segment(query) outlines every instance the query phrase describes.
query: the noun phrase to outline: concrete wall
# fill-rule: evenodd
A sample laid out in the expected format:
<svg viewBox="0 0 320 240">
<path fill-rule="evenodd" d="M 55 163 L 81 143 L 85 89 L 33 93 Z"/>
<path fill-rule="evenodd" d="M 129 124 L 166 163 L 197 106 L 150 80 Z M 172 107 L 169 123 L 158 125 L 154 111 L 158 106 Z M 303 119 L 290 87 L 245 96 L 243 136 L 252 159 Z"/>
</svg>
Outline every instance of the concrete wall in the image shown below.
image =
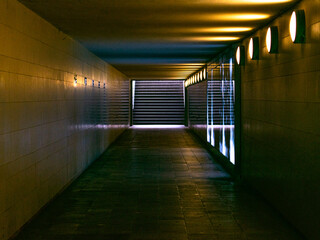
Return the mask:
<svg viewBox="0 0 320 240">
<path fill-rule="evenodd" d="M 306 43 L 300 44 L 292 44 L 289 32 L 289 23 L 291 11 L 276 19 L 271 25 L 279 26 L 279 54 L 269 54 L 266 48 L 265 39 L 267 26 L 253 35 L 260 37 L 260 60 L 249 60 L 247 53 L 245 66 L 241 68 L 242 94 L 242 178 L 256 188 L 298 228 L 309 239 L 320 239 L 320 190 L 320 156 L 319 152 L 320 140 L 320 10 L 320 0 L 304 0 L 295 9 L 305 9 L 306 19 Z M 243 43 L 247 51 L 249 39 L 246 39 Z"/>
<path fill-rule="evenodd" d="M 108 145 L 128 126 L 128 113 L 129 109 L 128 100 L 129 81 L 124 75 L 92 54 L 80 45 L 36 15 L 15 0 L 0 0 L 0 7 L 0 240 L 8 239 L 43 206 L 80 173 L 105 150 Z M 76 73 L 78 77 L 78 83 L 75 88 L 73 81 Z M 88 77 L 88 86 L 84 86 L 84 77 Z M 91 86 L 91 79 L 95 79 L 95 87 Z M 101 81 L 101 88 L 98 88 L 98 81 Z M 106 81 L 106 90 L 102 87 Z M 122 120 L 116 121 L 120 115 Z"/>
</svg>

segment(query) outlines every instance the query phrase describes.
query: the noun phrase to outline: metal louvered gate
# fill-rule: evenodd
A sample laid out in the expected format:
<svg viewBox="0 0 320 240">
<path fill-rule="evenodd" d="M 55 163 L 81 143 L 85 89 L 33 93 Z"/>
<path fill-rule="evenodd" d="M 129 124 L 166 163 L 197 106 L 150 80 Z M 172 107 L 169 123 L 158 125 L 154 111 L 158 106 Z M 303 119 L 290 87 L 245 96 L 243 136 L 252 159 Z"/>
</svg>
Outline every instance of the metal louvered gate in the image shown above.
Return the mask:
<svg viewBox="0 0 320 240">
<path fill-rule="evenodd" d="M 132 102 L 133 114 L 133 125 L 184 125 L 184 85 L 183 81 L 172 81 L 156 80 L 150 81 L 140 80 L 138 81 L 134 81 L 133 86 L 133 98 Z"/>
</svg>

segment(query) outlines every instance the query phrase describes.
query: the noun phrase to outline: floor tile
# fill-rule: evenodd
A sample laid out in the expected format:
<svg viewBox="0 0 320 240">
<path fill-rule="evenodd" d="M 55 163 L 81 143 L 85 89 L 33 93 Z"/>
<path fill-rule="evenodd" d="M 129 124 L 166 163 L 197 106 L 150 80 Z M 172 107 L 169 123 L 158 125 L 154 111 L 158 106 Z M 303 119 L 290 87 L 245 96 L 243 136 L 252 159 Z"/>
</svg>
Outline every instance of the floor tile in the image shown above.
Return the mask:
<svg viewBox="0 0 320 240">
<path fill-rule="evenodd" d="M 258 196 L 254 193 L 235 184 L 230 177 L 222 168 L 186 129 L 129 129 L 68 188 L 61 195 L 25 226 L 15 240 L 113 240 L 226 240 L 297 240 L 302 239 L 288 223 L 284 220 Z"/>
</svg>

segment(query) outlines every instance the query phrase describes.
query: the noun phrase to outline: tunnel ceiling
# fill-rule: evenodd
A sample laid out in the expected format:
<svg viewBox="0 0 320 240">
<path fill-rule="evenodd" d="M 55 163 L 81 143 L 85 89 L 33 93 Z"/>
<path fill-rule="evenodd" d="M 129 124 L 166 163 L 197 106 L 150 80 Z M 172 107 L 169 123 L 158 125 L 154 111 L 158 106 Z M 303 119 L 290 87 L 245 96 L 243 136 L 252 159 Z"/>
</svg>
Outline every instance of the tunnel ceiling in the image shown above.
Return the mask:
<svg viewBox="0 0 320 240">
<path fill-rule="evenodd" d="M 189 75 L 203 66 L 210 58 L 229 45 L 248 35 L 255 29 L 268 21 L 282 10 L 287 8 L 297 1 L 287 0 L 21 0 L 19 1 L 58 28 L 78 41 L 95 54 L 121 71 L 132 79 L 184 79 Z"/>
</svg>

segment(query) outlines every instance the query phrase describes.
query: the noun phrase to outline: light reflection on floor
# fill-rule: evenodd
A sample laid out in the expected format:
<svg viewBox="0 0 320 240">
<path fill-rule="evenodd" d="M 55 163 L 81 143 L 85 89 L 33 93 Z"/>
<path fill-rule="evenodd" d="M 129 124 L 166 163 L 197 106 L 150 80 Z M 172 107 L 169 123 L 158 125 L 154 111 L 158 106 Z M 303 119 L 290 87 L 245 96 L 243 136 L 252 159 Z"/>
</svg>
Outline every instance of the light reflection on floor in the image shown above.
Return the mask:
<svg viewBox="0 0 320 240">
<path fill-rule="evenodd" d="M 229 158 L 230 162 L 234 164 L 235 162 L 235 152 L 234 147 L 235 149 L 234 138 L 234 125 L 208 125 L 207 128 L 207 133 L 211 135 L 207 137 L 210 139 L 210 144 L 218 149 L 222 154 L 228 158 Z"/>
</svg>

